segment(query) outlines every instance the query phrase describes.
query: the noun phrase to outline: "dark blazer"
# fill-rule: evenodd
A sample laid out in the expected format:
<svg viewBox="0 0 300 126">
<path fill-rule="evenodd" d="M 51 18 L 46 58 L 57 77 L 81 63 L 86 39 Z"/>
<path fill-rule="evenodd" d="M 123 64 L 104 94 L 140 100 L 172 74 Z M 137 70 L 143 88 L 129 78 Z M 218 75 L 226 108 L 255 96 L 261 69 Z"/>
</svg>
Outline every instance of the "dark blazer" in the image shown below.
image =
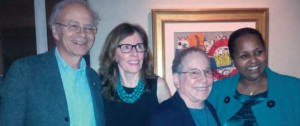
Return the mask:
<svg viewBox="0 0 300 126">
<path fill-rule="evenodd" d="M 181 98 L 178 93 L 179 92 L 175 92 L 174 96 L 167 100 L 161 103 L 158 107 L 152 114 L 149 119 L 148 125 L 151 126 L 196 126 L 196 124 L 194 122 L 193 118 L 188 109 L 185 103 Z M 209 102 L 205 101 L 205 105 L 209 108 L 208 109 L 212 114 L 216 121 L 219 126 L 220 124 L 215 111 L 212 107 L 212 106 Z"/>
<path fill-rule="evenodd" d="M 69 126 L 70 124 L 66 98 L 56 58 L 55 57 L 55 50 L 50 51 L 39 55 L 23 58 L 15 62 L 10 68 L 5 78 L 1 92 L 2 98 L 2 104 L 0 108 L 0 125 L 3 126 Z M 87 66 L 86 72 L 91 91 L 95 113 L 96 123 L 98 125 L 104 126 L 104 118 L 103 101 L 100 92 L 101 88 L 100 84 L 100 80 L 96 72 Z"/>
<path fill-rule="evenodd" d="M 3 76 L 1 76 L 0 79 L 0 93 L 1 95 L 1 90 L 3 83 Z M 0 105 L 1 107 L 2 98 L 0 94 Z"/>
</svg>

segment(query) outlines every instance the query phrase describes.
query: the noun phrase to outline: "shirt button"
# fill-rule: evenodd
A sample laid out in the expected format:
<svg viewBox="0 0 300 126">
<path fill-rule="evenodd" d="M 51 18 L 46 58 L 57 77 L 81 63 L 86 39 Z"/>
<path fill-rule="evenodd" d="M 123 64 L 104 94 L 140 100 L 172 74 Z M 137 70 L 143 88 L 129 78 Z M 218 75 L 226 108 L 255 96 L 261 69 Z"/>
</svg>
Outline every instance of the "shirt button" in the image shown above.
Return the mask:
<svg viewBox="0 0 300 126">
<path fill-rule="evenodd" d="M 270 108 L 273 108 L 275 105 L 275 101 L 273 100 L 271 100 L 267 102 L 267 106 Z"/>
<path fill-rule="evenodd" d="M 69 117 L 65 117 L 64 121 L 65 120 L 67 122 L 69 122 Z"/>
<path fill-rule="evenodd" d="M 224 99 L 224 103 L 226 103 L 226 104 L 230 102 L 230 97 L 228 96 L 227 95 Z"/>
</svg>

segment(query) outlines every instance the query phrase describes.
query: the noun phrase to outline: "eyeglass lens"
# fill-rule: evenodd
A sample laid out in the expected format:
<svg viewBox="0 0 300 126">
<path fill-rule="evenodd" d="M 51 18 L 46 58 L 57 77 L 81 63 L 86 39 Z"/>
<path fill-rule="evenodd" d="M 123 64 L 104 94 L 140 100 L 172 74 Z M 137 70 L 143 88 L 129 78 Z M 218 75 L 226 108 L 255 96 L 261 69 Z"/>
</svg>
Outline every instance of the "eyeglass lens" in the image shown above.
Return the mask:
<svg viewBox="0 0 300 126">
<path fill-rule="evenodd" d="M 184 73 L 188 73 L 191 78 L 194 79 L 200 78 L 202 75 L 201 74 L 203 71 L 203 75 L 206 77 L 210 77 L 209 78 L 213 77 L 213 73 L 212 70 L 208 69 L 206 70 L 198 70 L 186 72 L 181 72 Z"/>
<path fill-rule="evenodd" d="M 144 52 L 146 50 L 144 44 L 142 43 L 140 43 L 135 45 L 127 44 L 121 44 L 117 46 L 121 49 L 121 51 L 124 53 L 130 53 L 131 52 L 133 47 L 135 48 L 137 52 Z"/>
<path fill-rule="evenodd" d="M 66 27 L 68 31 L 73 32 L 78 32 L 82 29 L 80 25 L 76 24 L 69 24 L 55 23 L 57 24 L 61 26 L 62 26 Z M 96 27 L 92 26 L 83 26 L 83 31 L 86 33 L 95 33 L 97 29 Z"/>
</svg>

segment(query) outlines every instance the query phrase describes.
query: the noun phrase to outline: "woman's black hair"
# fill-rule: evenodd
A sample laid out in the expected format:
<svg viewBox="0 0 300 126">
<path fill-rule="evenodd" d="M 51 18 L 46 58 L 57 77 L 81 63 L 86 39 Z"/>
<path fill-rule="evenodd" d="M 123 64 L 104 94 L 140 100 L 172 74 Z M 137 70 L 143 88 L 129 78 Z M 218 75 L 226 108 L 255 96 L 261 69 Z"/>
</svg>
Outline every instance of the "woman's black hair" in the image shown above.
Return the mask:
<svg viewBox="0 0 300 126">
<path fill-rule="evenodd" d="M 229 38 L 228 45 L 230 56 L 233 60 L 233 56 L 235 49 L 236 44 L 235 43 L 237 39 L 243 36 L 249 35 L 253 35 L 257 37 L 260 41 L 264 48 L 266 48 L 266 46 L 263 38 L 261 34 L 258 30 L 251 28 L 249 28 L 245 27 L 247 28 L 242 28 L 235 31 L 231 34 Z"/>
</svg>

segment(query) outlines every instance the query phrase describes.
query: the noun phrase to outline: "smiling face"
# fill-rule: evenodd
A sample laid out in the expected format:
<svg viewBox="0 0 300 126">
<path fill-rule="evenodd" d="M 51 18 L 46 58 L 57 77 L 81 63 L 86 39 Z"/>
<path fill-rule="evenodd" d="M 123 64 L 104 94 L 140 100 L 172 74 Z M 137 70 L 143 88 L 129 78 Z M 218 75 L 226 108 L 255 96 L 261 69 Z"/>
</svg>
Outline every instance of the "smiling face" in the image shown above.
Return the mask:
<svg viewBox="0 0 300 126">
<path fill-rule="evenodd" d="M 198 52 L 192 52 L 188 54 L 183 58 L 182 65 L 183 65 L 182 72 L 186 72 L 201 71 L 201 75 L 200 77 L 195 79 L 191 78 L 191 77 L 189 73 L 174 73 L 173 75 L 174 79 L 174 83 L 177 89 L 177 90 L 181 97 L 189 108 L 194 108 L 199 105 L 205 100 L 206 100 L 209 95 L 210 94 L 213 82 L 213 77 L 205 77 L 203 70 L 207 70 L 211 69 L 210 64 L 207 58 L 202 53 Z"/>
<path fill-rule="evenodd" d="M 127 53 L 123 53 L 120 48 L 117 48 L 116 51 L 115 55 L 116 61 L 118 64 L 118 65 L 120 72 L 124 73 L 128 73 L 133 74 L 139 73 L 142 67 L 144 56 L 144 52 L 138 52 L 137 53 L 136 48 L 133 47 L 131 51 L 132 52 Z M 121 41 L 120 41 L 119 45 L 122 44 L 126 44 L 135 45 L 141 43 L 143 43 L 143 41 L 140 35 L 136 32 L 134 32 L 134 34 L 129 36 L 125 38 Z"/>
<path fill-rule="evenodd" d="M 86 7 L 80 4 L 75 3 L 73 4 L 67 5 L 62 11 L 58 19 L 57 23 L 63 24 L 66 25 L 79 25 L 81 28 L 81 30 L 77 32 L 68 30 L 69 29 L 65 26 L 61 25 L 52 25 L 52 31 L 54 38 L 55 38 L 57 47 L 60 54 L 65 60 L 68 60 L 74 57 L 79 58 L 80 58 L 88 52 L 91 48 L 94 43 L 95 37 L 95 33 L 85 33 L 83 29 L 84 26 L 92 26 L 92 17 L 90 13 Z"/>
<path fill-rule="evenodd" d="M 237 68 L 241 75 L 241 79 L 244 79 L 252 81 L 260 79 L 264 73 L 264 68 L 266 67 L 267 63 L 267 53 L 261 41 L 254 35 L 248 34 L 249 35 L 242 36 L 238 38 L 235 42 L 235 46 L 234 50 L 233 59 L 236 69 Z"/>
</svg>

